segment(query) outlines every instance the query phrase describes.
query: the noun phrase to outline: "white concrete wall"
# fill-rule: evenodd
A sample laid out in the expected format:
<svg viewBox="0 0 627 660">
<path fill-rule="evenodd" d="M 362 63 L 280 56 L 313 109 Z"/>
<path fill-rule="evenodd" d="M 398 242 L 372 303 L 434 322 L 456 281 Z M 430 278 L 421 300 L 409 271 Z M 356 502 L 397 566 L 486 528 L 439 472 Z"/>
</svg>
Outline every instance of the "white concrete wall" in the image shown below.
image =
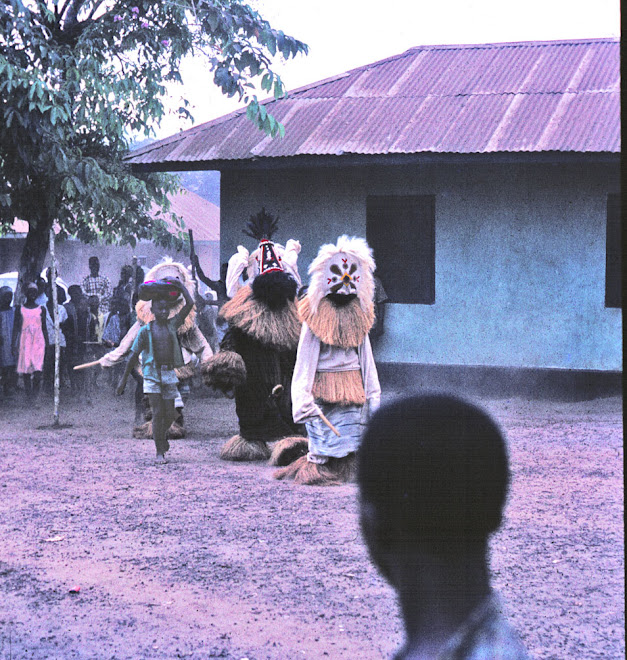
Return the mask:
<svg viewBox="0 0 627 660">
<path fill-rule="evenodd" d="M 605 247 L 607 194 L 619 192 L 619 174 L 616 165 L 548 165 L 470 165 L 352 168 L 333 170 L 222 174 L 221 259 L 226 261 L 238 244 L 254 247 L 241 230 L 249 216 L 264 206 L 281 217 L 278 241 L 299 238 L 303 245 L 300 263 L 301 274 L 306 281 L 306 268 L 323 242 L 334 241 L 341 232 L 366 236 L 366 199 L 369 194 L 434 194 L 436 198 L 436 300 L 434 305 L 388 305 L 385 335 L 377 348 L 377 359 L 383 362 L 611 370 L 622 370 L 621 310 L 605 308 Z"/>
</svg>

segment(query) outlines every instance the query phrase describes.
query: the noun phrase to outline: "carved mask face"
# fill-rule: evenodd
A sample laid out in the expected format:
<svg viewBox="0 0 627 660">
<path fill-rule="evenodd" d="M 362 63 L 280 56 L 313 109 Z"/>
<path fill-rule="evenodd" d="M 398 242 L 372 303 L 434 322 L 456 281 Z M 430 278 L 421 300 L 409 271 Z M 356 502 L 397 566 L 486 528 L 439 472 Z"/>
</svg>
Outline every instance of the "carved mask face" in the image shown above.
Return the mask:
<svg viewBox="0 0 627 660">
<path fill-rule="evenodd" d="M 327 263 L 326 284 L 326 295 L 332 294 L 335 297 L 340 295 L 354 297 L 358 292 L 360 285 L 361 273 L 361 269 L 358 261 L 347 254 L 343 253 L 338 253 Z"/>
</svg>

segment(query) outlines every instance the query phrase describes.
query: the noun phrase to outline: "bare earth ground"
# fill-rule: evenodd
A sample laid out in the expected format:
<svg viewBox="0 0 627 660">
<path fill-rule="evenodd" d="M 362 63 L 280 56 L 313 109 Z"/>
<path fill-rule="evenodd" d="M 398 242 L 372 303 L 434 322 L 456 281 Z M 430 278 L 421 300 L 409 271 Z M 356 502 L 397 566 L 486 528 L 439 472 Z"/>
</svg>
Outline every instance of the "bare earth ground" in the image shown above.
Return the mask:
<svg viewBox="0 0 627 660">
<path fill-rule="evenodd" d="M 299 487 L 271 479 L 273 468 L 256 464 L 228 464 L 217 459 L 219 447 L 237 428 L 233 402 L 196 392 L 187 408 L 188 439 L 174 442 L 169 465 L 154 466 L 152 441 L 130 439 L 132 408 L 131 393 L 117 399 L 107 387 L 100 400 L 89 405 L 65 402 L 60 421 L 72 426 L 59 431 L 41 427 L 53 421 L 49 400 L 25 408 L 22 395 L 0 403 L 0 658 L 194 658 L 275 659 L 326 658 L 385 659 L 402 642 L 402 628 L 393 594 L 369 562 L 359 531 L 355 484 L 333 488 Z M 624 600 L 622 402 L 619 397 L 572 403 L 537 402 L 515 399 L 483 402 L 508 433 L 513 480 L 504 526 L 491 542 L 493 581 L 514 624 L 535 658 L 624 658 Z"/>
</svg>

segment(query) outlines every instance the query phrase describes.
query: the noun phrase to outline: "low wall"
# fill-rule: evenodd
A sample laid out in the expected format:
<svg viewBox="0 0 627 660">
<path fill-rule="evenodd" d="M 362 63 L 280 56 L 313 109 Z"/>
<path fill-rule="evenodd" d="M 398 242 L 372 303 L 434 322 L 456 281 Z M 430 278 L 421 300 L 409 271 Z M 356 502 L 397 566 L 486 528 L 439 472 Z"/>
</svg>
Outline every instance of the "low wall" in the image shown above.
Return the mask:
<svg viewBox="0 0 627 660">
<path fill-rule="evenodd" d="M 623 373 L 618 371 L 602 371 L 582 370 L 453 365 L 438 365 L 384 362 L 376 364 L 383 389 L 396 391 L 403 395 L 433 391 L 445 391 L 462 396 L 474 396 L 492 398 L 522 397 L 529 399 L 544 399 L 566 401 L 590 400 L 601 397 L 621 395 L 623 388 Z"/>
</svg>

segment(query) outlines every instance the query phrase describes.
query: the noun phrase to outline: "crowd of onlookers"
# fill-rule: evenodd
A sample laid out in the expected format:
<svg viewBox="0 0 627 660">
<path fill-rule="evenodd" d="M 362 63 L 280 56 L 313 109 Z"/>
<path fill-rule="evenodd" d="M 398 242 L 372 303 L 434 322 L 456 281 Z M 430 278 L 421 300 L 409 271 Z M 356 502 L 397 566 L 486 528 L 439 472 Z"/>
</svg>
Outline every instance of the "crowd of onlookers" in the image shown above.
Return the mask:
<svg viewBox="0 0 627 660">
<path fill-rule="evenodd" d="M 80 284 L 72 284 L 66 290 L 61 284 L 56 285 L 59 323 L 60 383 L 75 392 L 89 391 L 90 380 L 98 375 L 73 370 L 74 366 L 97 358 L 118 344 L 134 321 L 135 290 L 143 281 L 142 267 L 122 266 L 118 284 L 112 288 L 109 278 L 100 274 L 100 265 L 97 256 L 89 259 L 90 272 Z M 24 301 L 19 303 L 15 300 L 13 290 L 7 286 L 0 288 L 0 377 L 4 396 L 10 396 L 17 390 L 20 377 L 26 395 L 35 395 L 43 384 L 44 391 L 51 392 L 54 384 L 55 347 L 57 340 L 54 323 L 54 305 L 50 270 L 47 275 L 27 284 L 24 290 Z"/>
<path fill-rule="evenodd" d="M 93 256 L 89 260 L 89 274 L 78 284 L 62 287 L 58 278 L 56 287 L 59 319 L 60 385 L 75 393 L 90 395 L 97 383 L 100 370 L 74 371 L 75 366 L 98 359 L 118 345 L 136 320 L 135 308 L 138 288 L 144 281 L 144 269 L 140 266 L 124 265 L 121 269 L 118 283 L 113 287 L 110 279 L 100 273 L 99 257 Z M 54 306 L 50 268 L 45 275 L 23 287 L 22 302 L 16 300 L 13 287 L 0 286 L 0 396 L 9 397 L 21 389 L 29 396 L 37 394 L 42 389 L 49 393 L 53 392 L 55 368 L 55 349 Z M 226 328 L 218 317 L 218 309 L 227 300 L 225 284 L 226 264 L 222 268 L 222 279 L 213 281 L 205 275 L 196 256 L 193 264 L 197 281 L 204 284 L 204 296 L 197 290 L 195 300 L 198 326 L 215 353 Z M 119 368 L 114 368 L 105 376 L 113 388 L 119 377 Z"/>
<path fill-rule="evenodd" d="M 89 258 L 89 273 L 80 284 L 72 284 L 67 288 L 56 283 L 59 324 L 59 366 L 60 386 L 89 397 L 97 383 L 100 370 L 76 371 L 75 366 L 98 359 L 118 345 L 136 320 L 135 309 L 138 287 L 144 280 L 144 271 L 141 266 L 122 265 L 118 283 L 113 287 L 109 278 L 101 274 L 98 256 Z M 28 397 L 37 394 L 43 386 L 44 392 L 52 393 L 54 385 L 56 340 L 54 322 L 54 305 L 50 271 L 23 287 L 23 302 L 16 301 L 12 287 L 6 286 L 0 287 L 0 392 L 5 398 L 15 394 L 21 387 Z M 199 280 L 209 286 L 214 293 L 208 296 L 196 295 L 197 322 L 213 350 L 217 351 L 222 330 L 217 315 L 218 306 L 226 300 L 224 284 L 221 280 L 213 281 L 205 277 L 197 258 L 194 263 Z M 119 369 L 112 369 L 106 377 L 113 388 L 119 377 Z"/>
</svg>

